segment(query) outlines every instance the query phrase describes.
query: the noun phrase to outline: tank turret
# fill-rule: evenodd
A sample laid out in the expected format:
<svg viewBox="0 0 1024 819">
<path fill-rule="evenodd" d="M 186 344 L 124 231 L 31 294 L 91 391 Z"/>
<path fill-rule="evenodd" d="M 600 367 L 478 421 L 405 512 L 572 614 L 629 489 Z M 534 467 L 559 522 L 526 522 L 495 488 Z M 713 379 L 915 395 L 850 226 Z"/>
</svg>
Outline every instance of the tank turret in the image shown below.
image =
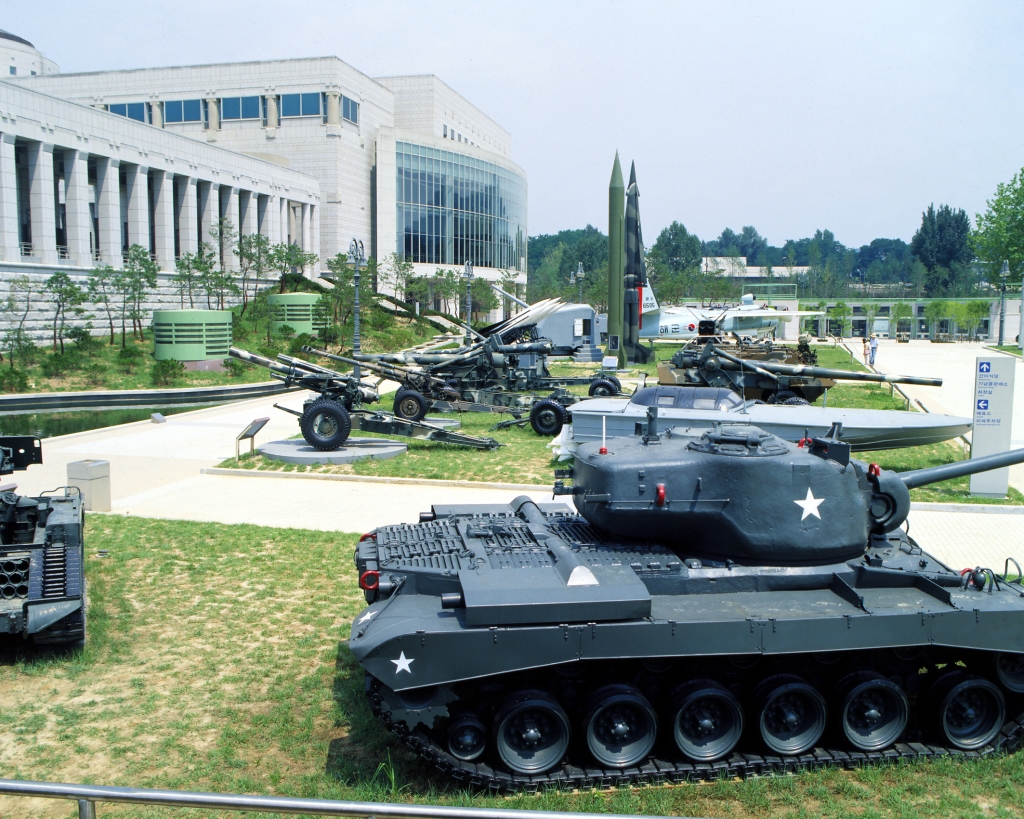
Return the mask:
<svg viewBox="0 0 1024 819">
<path fill-rule="evenodd" d="M 828 436 L 792 443 L 747 424 L 720 424 L 698 437 L 672 435 L 612 439 L 604 455 L 598 442 L 580 445 L 572 475 L 574 486 L 556 485 L 555 494 L 572 494 L 578 511 L 589 523 L 611 536 L 649 538 L 682 552 L 740 564 L 819 565 L 858 558 L 867 550 L 871 536 L 893 531 L 905 521 L 910 510 L 910 488 L 1024 462 L 1024 449 L 928 469 L 897 473 L 850 458 L 850 446 L 839 440 L 840 429 L 834 427 Z"/>
</svg>

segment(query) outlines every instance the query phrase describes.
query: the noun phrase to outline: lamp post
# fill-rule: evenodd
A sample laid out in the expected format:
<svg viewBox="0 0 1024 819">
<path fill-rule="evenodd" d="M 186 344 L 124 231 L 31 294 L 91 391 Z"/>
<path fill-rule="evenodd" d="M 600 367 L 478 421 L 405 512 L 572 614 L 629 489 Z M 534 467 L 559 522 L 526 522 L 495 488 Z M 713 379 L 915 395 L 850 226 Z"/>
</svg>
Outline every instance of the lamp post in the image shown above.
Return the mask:
<svg viewBox="0 0 1024 819">
<path fill-rule="evenodd" d="M 472 335 L 469 328 L 471 327 L 471 304 L 472 302 L 471 289 L 472 282 L 474 278 L 472 262 L 466 261 L 464 266 L 463 277 L 466 282 L 466 297 L 465 320 L 467 329 L 465 340 L 466 346 L 470 346 L 472 342 Z"/>
<path fill-rule="evenodd" d="M 576 272 L 576 278 L 580 289 L 579 304 L 583 305 L 583 285 L 585 274 L 583 267 L 582 262 L 579 262 L 577 271 Z"/>
<path fill-rule="evenodd" d="M 1000 311 L 998 341 L 998 346 L 1002 346 L 1004 342 L 1005 302 L 1005 295 L 1007 279 L 1009 275 L 1008 261 L 1004 260 L 1000 274 Z"/>
<path fill-rule="evenodd" d="M 361 351 L 360 328 L 360 303 L 359 298 L 360 270 L 360 264 L 365 262 L 364 246 L 362 242 L 352 238 L 348 253 L 348 261 L 354 265 L 354 327 L 353 354 L 358 355 Z M 361 380 L 361 369 L 357 363 L 353 369 L 353 375 L 357 380 Z"/>
</svg>

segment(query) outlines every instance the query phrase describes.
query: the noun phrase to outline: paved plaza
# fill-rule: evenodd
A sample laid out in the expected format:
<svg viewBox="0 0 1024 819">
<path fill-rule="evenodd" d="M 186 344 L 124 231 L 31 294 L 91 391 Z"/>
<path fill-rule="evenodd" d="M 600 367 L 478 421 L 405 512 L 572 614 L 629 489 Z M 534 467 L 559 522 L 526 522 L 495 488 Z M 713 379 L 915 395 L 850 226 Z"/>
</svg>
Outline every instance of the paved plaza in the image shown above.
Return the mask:
<svg viewBox="0 0 1024 819">
<path fill-rule="evenodd" d="M 306 394 L 298 391 L 284 397 L 255 399 L 171 416 L 163 423 L 142 422 L 48 439 L 44 443 L 44 464 L 14 476 L 20 491 L 33 494 L 65 484 L 68 462 L 89 458 L 110 460 L 113 514 L 234 524 L 247 523 L 270 526 L 362 533 L 384 524 L 414 521 L 434 503 L 505 503 L 521 493 L 542 501 L 552 499 L 549 487 L 524 488 L 435 482 L 388 481 L 347 476 L 342 480 L 317 478 L 307 475 L 229 475 L 208 471 L 235 453 L 235 436 L 254 418 L 270 418 L 256 443 L 293 437 L 299 431 L 294 417 L 272 407 L 275 401 L 291 408 L 300 408 Z M 928 550 L 955 569 L 982 564 L 1000 572 L 1008 555 L 1024 561 L 1024 509 L 987 507 L 969 511 L 923 505 L 911 512 L 910 533 Z M 877 361 L 885 371 L 941 375 L 947 380 L 943 388 L 911 388 L 930 409 L 969 415 L 974 359 L 981 347 L 962 345 L 932 345 L 922 342 L 907 345 L 883 344 Z M 1018 466 L 1013 483 L 1024 487 L 1024 469 Z"/>
</svg>

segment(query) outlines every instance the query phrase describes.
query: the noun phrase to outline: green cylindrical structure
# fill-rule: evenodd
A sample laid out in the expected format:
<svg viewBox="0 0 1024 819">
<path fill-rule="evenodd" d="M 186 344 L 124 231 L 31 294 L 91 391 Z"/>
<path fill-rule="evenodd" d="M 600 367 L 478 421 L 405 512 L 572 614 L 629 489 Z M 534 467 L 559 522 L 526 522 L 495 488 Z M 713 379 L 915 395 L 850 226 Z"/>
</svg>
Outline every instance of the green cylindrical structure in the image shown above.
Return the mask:
<svg viewBox="0 0 1024 819">
<path fill-rule="evenodd" d="M 624 201 L 625 191 L 618 154 L 616 153 L 609 188 L 609 250 L 608 273 L 608 329 L 609 345 L 608 354 L 617 356 L 620 367 L 625 365 L 625 352 L 622 335 L 623 327 L 624 293 Z M 612 350 L 612 337 L 618 337 L 618 350 Z"/>
<path fill-rule="evenodd" d="M 272 331 L 276 331 L 281 327 L 287 325 L 295 330 L 296 334 L 306 333 L 312 335 L 316 333 L 319 328 L 314 322 L 313 314 L 315 305 L 320 300 L 320 295 L 315 293 L 291 293 L 287 294 L 272 294 L 267 296 L 267 300 L 271 313 L 271 325 Z"/>
<path fill-rule="evenodd" d="M 225 310 L 155 310 L 153 314 L 154 355 L 157 360 L 195 361 L 218 360 L 227 358 L 232 336 L 232 312 Z"/>
</svg>

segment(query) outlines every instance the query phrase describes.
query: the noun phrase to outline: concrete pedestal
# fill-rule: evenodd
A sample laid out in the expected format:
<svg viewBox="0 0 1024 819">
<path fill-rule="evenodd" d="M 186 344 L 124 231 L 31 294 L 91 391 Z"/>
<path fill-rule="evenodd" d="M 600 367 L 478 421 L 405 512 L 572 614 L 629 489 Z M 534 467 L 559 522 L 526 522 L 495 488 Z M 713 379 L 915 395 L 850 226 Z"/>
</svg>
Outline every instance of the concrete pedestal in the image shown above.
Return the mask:
<svg viewBox="0 0 1024 819">
<path fill-rule="evenodd" d="M 87 511 L 107 512 L 111 511 L 111 498 L 109 461 L 89 459 L 67 463 L 68 485 L 76 487 L 81 491 L 83 498 L 83 508 Z"/>
<path fill-rule="evenodd" d="M 284 462 L 304 465 L 327 464 L 343 464 L 366 458 L 382 460 L 397 457 L 407 451 L 407 445 L 393 440 L 365 438 L 349 438 L 342 447 L 332 451 L 317 450 L 300 438 L 266 443 L 258 447 L 258 451 L 266 458 Z"/>
</svg>

